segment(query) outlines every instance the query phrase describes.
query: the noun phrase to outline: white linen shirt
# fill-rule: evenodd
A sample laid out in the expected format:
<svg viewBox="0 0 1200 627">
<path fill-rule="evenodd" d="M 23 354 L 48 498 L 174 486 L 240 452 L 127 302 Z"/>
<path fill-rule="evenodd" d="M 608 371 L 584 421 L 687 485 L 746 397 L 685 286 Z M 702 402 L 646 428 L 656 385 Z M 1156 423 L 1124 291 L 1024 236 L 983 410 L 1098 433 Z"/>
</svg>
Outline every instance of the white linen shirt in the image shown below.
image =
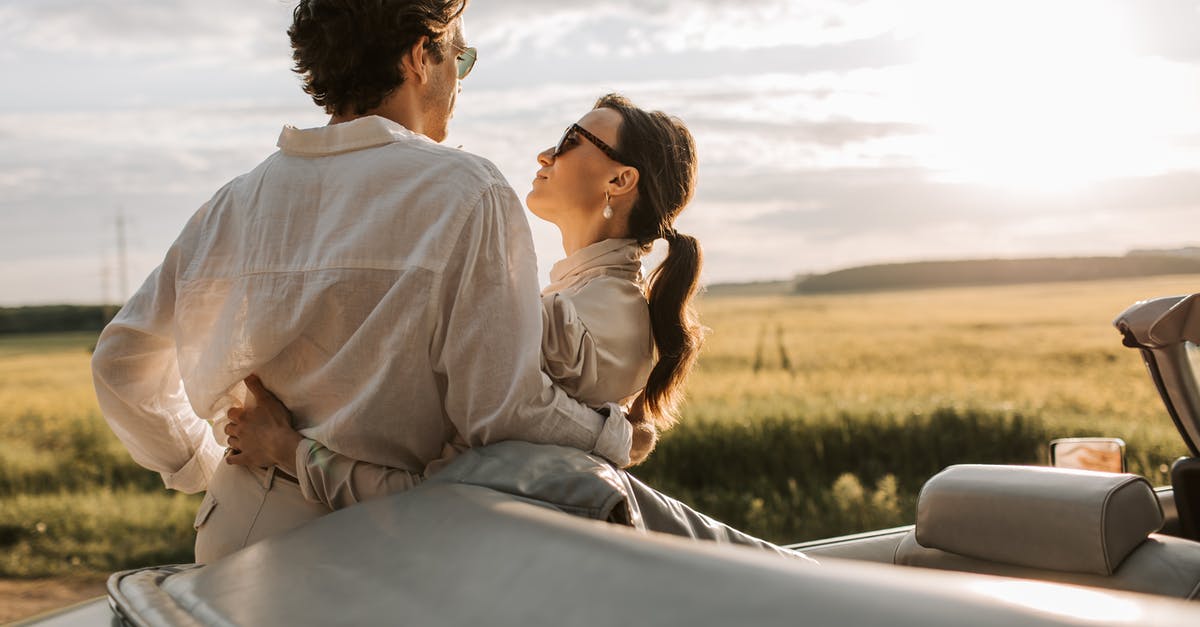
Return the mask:
<svg viewBox="0 0 1200 627">
<path fill-rule="evenodd" d="M 343 456 L 419 474 L 457 431 L 474 447 L 509 439 L 565 445 L 597 453 L 620 465 L 627 465 L 632 431 L 623 415 L 602 416 L 567 396 L 541 371 L 541 321 L 535 260 L 530 231 L 518 199 L 494 166 L 483 158 L 440 145 L 384 118 L 371 116 L 340 124 L 305 130 L 285 127 L 275 152 L 254 170 L 229 182 L 193 216 L 162 262 L 101 335 L 93 359 L 94 380 L 102 413 L 138 463 L 161 473 L 167 487 L 187 492 L 201 491 L 223 454 L 225 412 L 246 399 L 243 377 L 255 372 L 294 414 L 296 430 Z"/>
<path fill-rule="evenodd" d="M 618 404 L 627 401 L 643 389 L 654 363 L 654 346 L 648 305 L 641 272 L 641 250 L 635 239 L 608 239 L 588 246 L 557 262 L 551 270 L 551 283 L 542 291 L 542 367 L 552 380 L 575 399 L 593 407 L 605 406 L 613 413 L 622 411 Z M 447 466 L 471 445 L 458 434 L 444 446 L 443 454 L 419 475 L 333 453 L 316 441 L 305 439 L 297 449 L 298 482 L 305 499 L 339 509 L 364 501 L 408 489 Z"/>
</svg>

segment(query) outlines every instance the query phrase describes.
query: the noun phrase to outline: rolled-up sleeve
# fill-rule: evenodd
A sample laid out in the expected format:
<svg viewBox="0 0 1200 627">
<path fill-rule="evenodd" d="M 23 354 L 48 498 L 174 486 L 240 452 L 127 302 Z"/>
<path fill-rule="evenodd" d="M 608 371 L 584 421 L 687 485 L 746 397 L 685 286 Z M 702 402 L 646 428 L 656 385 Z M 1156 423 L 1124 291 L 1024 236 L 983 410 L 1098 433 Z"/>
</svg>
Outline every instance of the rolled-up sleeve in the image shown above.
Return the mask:
<svg viewBox="0 0 1200 627">
<path fill-rule="evenodd" d="M 190 230 L 186 229 L 169 251 L 164 261 L 151 275 L 101 334 L 92 359 L 93 378 L 100 409 L 111 428 L 138 464 L 160 473 L 166 487 L 189 493 L 202 492 L 225 451 L 213 437 L 211 425 L 197 416 L 190 404 L 181 379 L 172 329 L 175 306 L 175 279 Z"/>
<path fill-rule="evenodd" d="M 551 293 L 542 296 L 542 313 L 543 329 L 542 344 L 543 368 L 553 381 L 574 397 L 579 398 L 579 390 L 596 388 L 600 370 L 598 356 L 594 338 L 578 315 L 571 300 L 560 293 Z"/>
<path fill-rule="evenodd" d="M 467 216 L 449 266 L 443 272 L 436 303 L 431 303 L 439 322 L 430 354 L 435 371 L 445 388 L 445 409 L 449 419 L 472 447 L 505 440 L 516 440 L 569 446 L 600 455 L 619 465 L 628 465 L 632 430 L 621 410 L 613 405 L 606 417 L 573 399 L 542 371 L 542 311 L 532 239 L 518 199 L 507 185 L 497 184 L 486 189 Z"/>
<path fill-rule="evenodd" d="M 364 501 L 411 489 L 422 481 L 422 476 L 405 470 L 357 460 L 335 452 L 313 440 L 305 438 L 297 446 L 296 455 L 297 479 L 303 496 L 310 501 L 324 504 L 332 509 L 340 509 Z"/>
</svg>

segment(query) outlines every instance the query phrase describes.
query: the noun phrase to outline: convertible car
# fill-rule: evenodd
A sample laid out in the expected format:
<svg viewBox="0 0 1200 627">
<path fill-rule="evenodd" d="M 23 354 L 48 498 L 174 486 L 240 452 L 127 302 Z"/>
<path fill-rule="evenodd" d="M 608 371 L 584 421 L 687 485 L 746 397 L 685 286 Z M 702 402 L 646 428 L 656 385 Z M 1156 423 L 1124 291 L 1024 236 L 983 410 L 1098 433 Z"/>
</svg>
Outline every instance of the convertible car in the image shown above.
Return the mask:
<svg viewBox="0 0 1200 627">
<path fill-rule="evenodd" d="M 1138 349 L 1191 456 L 1173 465 L 1170 486 L 1154 488 L 1143 478 L 1126 473 L 1076 469 L 1120 462 L 1119 441 L 1064 441 L 1054 447 L 1059 467 L 964 465 L 950 467 L 928 480 L 919 497 L 915 525 L 817 541 L 779 549 L 719 528 L 719 524 L 646 497 L 628 476 L 580 452 L 511 442 L 473 450 L 417 490 L 348 508 L 207 565 L 160 566 L 113 574 L 105 597 L 25 622 L 32 625 L 465 625 L 731 625 L 1200 625 L 1200 432 L 1200 294 L 1138 302 L 1115 320 L 1127 346 Z M 685 537 L 707 527 L 704 541 Z"/>
</svg>

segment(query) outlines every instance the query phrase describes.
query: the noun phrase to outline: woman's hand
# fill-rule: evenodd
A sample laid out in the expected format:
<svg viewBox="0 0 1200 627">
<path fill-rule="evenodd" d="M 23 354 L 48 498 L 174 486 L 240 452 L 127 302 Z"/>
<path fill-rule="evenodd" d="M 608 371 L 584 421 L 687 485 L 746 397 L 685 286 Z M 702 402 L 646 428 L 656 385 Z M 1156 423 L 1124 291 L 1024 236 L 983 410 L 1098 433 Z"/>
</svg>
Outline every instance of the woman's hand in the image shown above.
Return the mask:
<svg viewBox="0 0 1200 627">
<path fill-rule="evenodd" d="M 303 437 L 292 428 L 292 416 L 289 410 L 265 387 L 257 376 L 251 374 L 244 381 L 256 401 L 248 408 L 234 408 L 228 411 L 229 421 L 224 428 L 231 451 L 226 457 L 226 462 L 235 465 L 262 467 L 275 465 L 292 475 L 296 475 L 295 460 L 296 449 Z"/>
<path fill-rule="evenodd" d="M 658 432 L 654 424 L 645 418 L 643 411 L 643 404 L 637 401 L 626 416 L 631 425 L 633 431 L 629 467 L 642 463 L 646 459 L 656 446 L 658 438 Z"/>
</svg>

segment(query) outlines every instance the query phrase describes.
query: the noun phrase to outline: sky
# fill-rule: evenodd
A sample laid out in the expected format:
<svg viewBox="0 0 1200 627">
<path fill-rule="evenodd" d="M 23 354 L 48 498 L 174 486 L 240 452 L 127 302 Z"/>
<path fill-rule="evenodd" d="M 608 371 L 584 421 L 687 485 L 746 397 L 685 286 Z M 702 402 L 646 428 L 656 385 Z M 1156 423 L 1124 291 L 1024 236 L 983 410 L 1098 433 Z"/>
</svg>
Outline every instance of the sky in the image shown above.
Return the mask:
<svg viewBox="0 0 1200 627">
<path fill-rule="evenodd" d="M 683 118 L 696 137 L 701 165 L 696 196 L 675 225 L 705 246 L 707 283 L 777 279 L 865 264 L 937 259 L 1123 254 L 1133 248 L 1172 248 L 1200 244 L 1200 0 L 609 0 L 603 3 L 562 0 L 473 0 L 465 19 L 467 40 L 479 49 L 479 62 L 463 86 L 447 143 L 492 159 L 523 198 L 537 168 L 534 157 L 606 92 L 623 92 L 641 106 Z M 120 302 L 154 269 L 186 221 L 220 186 L 272 154 L 281 126 L 318 127 L 328 119 L 300 90 L 285 32 L 294 2 L 287 0 L 0 0 L 0 305 Z M 556 229 L 529 215 L 543 277 L 562 252 Z M 117 256 L 119 231 L 126 241 L 125 273 Z"/>
</svg>

